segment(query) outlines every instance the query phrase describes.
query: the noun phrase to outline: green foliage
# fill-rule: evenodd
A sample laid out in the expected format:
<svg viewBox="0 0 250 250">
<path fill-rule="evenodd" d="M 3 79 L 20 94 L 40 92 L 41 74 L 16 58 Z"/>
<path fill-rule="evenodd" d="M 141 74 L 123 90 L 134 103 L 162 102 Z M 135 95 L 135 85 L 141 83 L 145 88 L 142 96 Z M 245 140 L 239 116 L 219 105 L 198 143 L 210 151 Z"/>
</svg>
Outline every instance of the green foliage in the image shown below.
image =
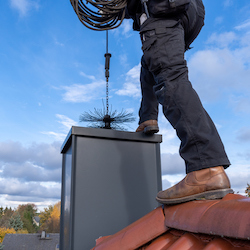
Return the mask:
<svg viewBox="0 0 250 250">
<path fill-rule="evenodd" d="M 38 228 L 33 221 L 33 219 L 36 214 L 37 209 L 35 205 L 33 204 L 28 204 L 24 205 L 19 205 L 17 209 L 21 217 L 21 219 L 23 223 L 23 229 L 25 229 L 30 233 L 36 233 L 38 229 Z"/>
<path fill-rule="evenodd" d="M 9 221 L 13 214 L 14 214 L 14 210 L 12 210 L 11 206 L 10 208 L 6 207 L 5 209 L 2 209 L 2 213 L 0 219 L 0 227 L 3 227 L 8 228 L 9 226 Z"/>
<path fill-rule="evenodd" d="M 16 232 L 17 231 L 23 229 L 23 220 L 22 222 L 21 217 L 19 213 L 17 211 L 16 214 L 15 212 L 9 220 L 9 226 L 10 228 L 14 228 Z"/>
<path fill-rule="evenodd" d="M 49 233 L 60 233 L 60 210 L 61 206 L 60 201 L 53 206 L 51 205 L 44 209 L 44 212 L 41 212 L 39 216 L 40 218 L 40 228 L 34 222 L 34 217 L 38 215 L 36 205 L 32 204 L 19 205 L 17 209 L 13 210 L 10 206 L 10 208 L 6 207 L 6 208 L 0 207 L 0 243 L 6 233 L 35 233 L 44 230 Z M 1 250 L 1 243 L 0 245 L 0 250 Z"/>
<path fill-rule="evenodd" d="M 50 205 L 49 207 L 44 209 L 44 212 L 43 212 L 39 215 L 40 219 L 40 224 L 43 225 L 46 223 L 51 216 L 52 210 L 53 212 L 53 206 Z"/>
<path fill-rule="evenodd" d="M 0 208 L 0 219 L 2 217 L 3 213 L 4 210 L 2 206 Z"/>
</svg>

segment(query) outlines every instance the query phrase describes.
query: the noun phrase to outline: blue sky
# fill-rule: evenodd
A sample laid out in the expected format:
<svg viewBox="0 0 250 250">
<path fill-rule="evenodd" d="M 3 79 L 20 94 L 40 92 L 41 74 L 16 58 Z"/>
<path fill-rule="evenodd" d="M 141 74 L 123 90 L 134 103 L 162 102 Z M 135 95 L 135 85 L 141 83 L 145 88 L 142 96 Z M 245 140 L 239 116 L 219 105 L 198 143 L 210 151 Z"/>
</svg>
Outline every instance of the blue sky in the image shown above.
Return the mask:
<svg viewBox="0 0 250 250">
<path fill-rule="evenodd" d="M 86 28 L 78 19 L 69 1 L 31 0 L 1 0 L 0 5 L 1 12 L 0 19 L 0 133 L 0 206 L 15 206 L 29 202 L 35 203 L 39 209 L 55 203 L 60 199 L 61 161 L 60 148 L 71 126 L 86 126 L 87 124 L 79 123 L 79 116 L 85 111 L 93 110 L 93 107 L 102 108 L 102 102 L 105 98 L 104 55 L 106 51 L 105 32 L 93 31 Z M 206 109 L 216 124 L 223 141 L 232 165 L 227 171 L 234 190 L 243 194 L 245 188 L 250 181 L 250 39 L 250 0 L 204 0 L 206 11 L 205 25 L 199 36 L 193 44 L 194 48 L 186 53 L 191 81 Z M 140 90 L 139 79 L 141 48 L 138 33 L 132 30 L 132 22 L 126 19 L 119 28 L 109 32 L 109 51 L 112 55 L 110 71 L 110 106 L 119 111 L 125 109 L 134 113 L 136 118 L 140 102 Z M 179 141 L 170 125 L 160 112 L 159 117 L 160 132 L 163 136 L 161 149 L 163 180 L 163 188 L 167 188 L 184 178 L 184 164 L 178 153 Z M 129 131 L 134 131 L 137 126 L 137 121 L 130 125 Z"/>
</svg>

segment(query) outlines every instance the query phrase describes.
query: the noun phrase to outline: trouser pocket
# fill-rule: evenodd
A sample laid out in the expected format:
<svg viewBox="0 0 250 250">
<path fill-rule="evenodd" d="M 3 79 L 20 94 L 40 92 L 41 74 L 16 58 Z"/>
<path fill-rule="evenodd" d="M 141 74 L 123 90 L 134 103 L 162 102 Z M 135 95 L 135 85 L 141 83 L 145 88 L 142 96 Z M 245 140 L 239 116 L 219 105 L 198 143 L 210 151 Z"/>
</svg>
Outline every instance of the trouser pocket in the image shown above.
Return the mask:
<svg viewBox="0 0 250 250">
<path fill-rule="evenodd" d="M 161 64 L 159 60 L 160 54 L 159 49 L 157 43 L 157 38 L 155 35 L 150 37 L 147 37 L 147 32 L 142 35 L 144 40 L 142 46 L 142 50 L 144 55 L 144 59 L 147 65 L 147 66 L 152 73 L 156 73 L 161 67 Z"/>
</svg>

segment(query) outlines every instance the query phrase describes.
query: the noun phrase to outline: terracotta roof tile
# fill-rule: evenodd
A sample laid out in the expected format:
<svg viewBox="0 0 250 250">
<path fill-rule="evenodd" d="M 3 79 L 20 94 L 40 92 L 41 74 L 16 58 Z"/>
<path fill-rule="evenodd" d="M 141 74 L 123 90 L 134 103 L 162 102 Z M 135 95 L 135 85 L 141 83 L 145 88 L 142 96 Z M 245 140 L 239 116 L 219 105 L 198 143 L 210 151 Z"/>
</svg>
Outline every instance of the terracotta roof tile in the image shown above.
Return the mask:
<svg viewBox="0 0 250 250">
<path fill-rule="evenodd" d="M 201 233 L 217 235 L 231 237 L 235 238 L 250 239 L 250 198 L 239 195 L 228 194 L 221 200 L 194 201 L 173 206 L 165 206 L 164 210 L 165 216 L 165 222 L 168 227 L 187 231 L 197 233 Z"/>
<path fill-rule="evenodd" d="M 169 206 L 159 207 L 137 221 L 112 236 L 99 238 L 96 243 L 96 247 L 92 250 L 197 250 L 242 250 L 250 249 L 250 199 L 240 195 L 229 194 L 221 200 L 214 200 L 194 201 L 173 206 Z"/>
<path fill-rule="evenodd" d="M 203 249 L 205 245 L 204 243 L 197 238 L 192 234 L 188 233 L 186 233 L 181 237 L 173 244 L 167 249 L 172 250 L 176 250 L 176 249 L 180 250 L 193 249 Z"/>
<path fill-rule="evenodd" d="M 178 238 L 179 237 L 172 235 L 174 234 L 166 233 L 168 234 L 164 234 L 157 238 L 149 245 L 147 247 L 145 246 L 139 249 L 143 250 L 141 249 L 153 250 L 157 249 L 161 250 L 166 249 L 166 248 L 171 246 Z"/>
<path fill-rule="evenodd" d="M 225 240 L 221 238 L 217 238 L 213 240 L 203 249 L 206 250 L 213 250 L 217 249 L 224 250 L 230 250 L 235 248 L 234 246 Z"/>
<path fill-rule="evenodd" d="M 217 236 L 206 235 L 190 233 L 184 231 L 169 229 L 166 233 L 158 237 L 154 240 L 135 250 L 250 250 L 250 241 L 235 239 L 228 238 Z M 171 238 L 172 240 L 167 242 L 166 239 L 168 239 Z M 129 250 L 133 249 L 127 248 Z M 107 249 L 109 248 L 104 248 Z"/>
</svg>

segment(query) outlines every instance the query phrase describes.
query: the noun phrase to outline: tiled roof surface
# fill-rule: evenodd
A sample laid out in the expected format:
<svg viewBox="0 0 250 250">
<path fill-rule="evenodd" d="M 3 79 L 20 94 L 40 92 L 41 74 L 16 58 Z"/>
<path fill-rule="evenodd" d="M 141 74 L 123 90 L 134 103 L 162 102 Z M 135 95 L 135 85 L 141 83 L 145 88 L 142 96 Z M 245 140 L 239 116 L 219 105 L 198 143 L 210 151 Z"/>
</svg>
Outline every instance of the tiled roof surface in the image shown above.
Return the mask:
<svg viewBox="0 0 250 250">
<path fill-rule="evenodd" d="M 96 246 L 92 250 L 175 250 L 198 250 L 202 249 L 209 250 L 229 250 L 233 249 L 237 250 L 250 249 L 250 198 L 234 194 L 228 194 L 221 200 L 214 200 L 194 201 L 172 206 L 159 207 L 137 221 L 122 230 L 111 236 L 99 238 L 96 242 Z"/>
<path fill-rule="evenodd" d="M 228 194 L 222 200 L 218 200 L 196 201 L 182 204 L 170 207 L 164 207 L 165 219 L 165 225 L 171 228 L 176 228 L 190 232 L 210 234 L 215 235 L 219 235 L 236 238 L 247 239 L 247 237 L 250 241 L 250 198 L 245 197 L 240 195 Z"/>
<path fill-rule="evenodd" d="M 46 239 L 41 239 L 41 234 L 6 234 L 3 241 L 2 245 L 4 246 L 3 250 L 54 250 L 56 249 L 56 245 L 59 244 L 59 233 L 51 233 L 48 238 L 48 233 Z"/>
</svg>

